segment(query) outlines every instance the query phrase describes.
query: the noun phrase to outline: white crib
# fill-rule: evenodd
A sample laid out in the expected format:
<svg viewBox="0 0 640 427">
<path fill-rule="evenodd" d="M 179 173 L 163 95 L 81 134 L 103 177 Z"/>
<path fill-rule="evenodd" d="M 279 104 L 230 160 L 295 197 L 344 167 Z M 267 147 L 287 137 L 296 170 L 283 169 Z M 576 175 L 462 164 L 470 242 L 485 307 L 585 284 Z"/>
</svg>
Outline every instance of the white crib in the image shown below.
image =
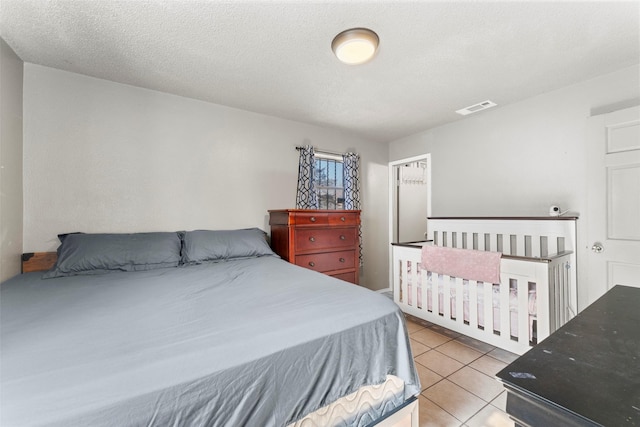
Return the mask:
<svg viewBox="0 0 640 427">
<path fill-rule="evenodd" d="M 393 284 L 394 300 L 404 312 L 515 353 L 522 354 L 572 318 L 576 313 L 577 304 L 575 243 L 576 239 L 576 217 L 509 218 L 428 218 L 428 236 L 431 241 L 393 244 Z M 498 251 L 504 253 L 501 262 L 501 284 L 491 284 L 457 278 L 426 271 L 421 268 L 421 253 L 423 244 L 430 244 L 467 249 Z"/>
</svg>

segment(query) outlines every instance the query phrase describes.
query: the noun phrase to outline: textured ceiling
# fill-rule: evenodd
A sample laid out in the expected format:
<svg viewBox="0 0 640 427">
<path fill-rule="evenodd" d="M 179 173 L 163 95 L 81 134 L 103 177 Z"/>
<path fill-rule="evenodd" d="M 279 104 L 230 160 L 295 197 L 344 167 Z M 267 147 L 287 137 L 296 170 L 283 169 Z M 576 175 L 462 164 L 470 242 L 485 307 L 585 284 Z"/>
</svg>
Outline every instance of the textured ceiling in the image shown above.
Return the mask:
<svg viewBox="0 0 640 427">
<path fill-rule="evenodd" d="M 158 0 L 152 1 L 0 0 L 0 35 L 24 61 L 293 120 L 343 129 L 376 141 L 389 141 L 462 118 L 453 111 L 488 99 L 503 105 L 616 70 L 640 63 L 640 2 L 557 2 L 337 1 L 218 1 Z M 352 27 L 370 27 L 380 36 L 380 48 L 374 60 L 364 65 L 348 66 L 337 61 L 329 47 L 335 34 Z"/>
</svg>

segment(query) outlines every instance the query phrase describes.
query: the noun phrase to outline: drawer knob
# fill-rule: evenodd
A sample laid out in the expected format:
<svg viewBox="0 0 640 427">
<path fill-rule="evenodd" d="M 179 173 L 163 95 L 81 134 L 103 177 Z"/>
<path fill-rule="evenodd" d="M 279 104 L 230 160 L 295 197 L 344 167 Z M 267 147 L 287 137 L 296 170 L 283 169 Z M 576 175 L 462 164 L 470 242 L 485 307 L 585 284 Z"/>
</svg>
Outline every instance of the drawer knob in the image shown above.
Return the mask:
<svg viewBox="0 0 640 427">
<path fill-rule="evenodd" d="M 340 235 L 340 240 L 344 240 L 347 238 L 343 235 Z"/>
<path fill-rule="evenodd" d="M 340 221 L 344 221 L 342 222 L 346 221 L 346 219 L 343 215 L 340 219 L 342 220 Z"/>
<path fill-rule="evenodd" d="M 312 236 L 308 239 L 312 242 L 315 242 L 315 237 Z"/>
<path fill-rule="evenodd" d="M 345 258 L 341 258 L 338 260 L 342 263 L 344 263 L 346 261 Z"/>
<path fill-rule="evenodd" d="M 315 265 L 316 264 L 312 261 L 311 260 L 308 264 L 310 265 L 308 266 L 314 267 Z"/>
<path fill-rule="evenodd" d="M 310 216 L 310 221 L 312 222 L 316 222 L 316 217 L 312 216 L 311 218 Z"/>
</svg>

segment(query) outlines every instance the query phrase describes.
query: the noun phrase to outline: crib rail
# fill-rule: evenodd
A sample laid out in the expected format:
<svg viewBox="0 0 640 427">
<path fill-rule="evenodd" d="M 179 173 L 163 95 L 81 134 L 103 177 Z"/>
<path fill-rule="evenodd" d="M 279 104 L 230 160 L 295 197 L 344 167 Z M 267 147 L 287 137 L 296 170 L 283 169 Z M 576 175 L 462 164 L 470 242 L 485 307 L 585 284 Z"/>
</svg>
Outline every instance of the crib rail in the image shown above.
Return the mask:
<svg viewBox="0 0 640 427">
<path fill-rule="evenodd" d="M 545 258 L 551 255 L 574 250 L 576 237 L 576 217 L 534 217 L 512 218 L 443 218 L 433 217 L 428 219 L 428 238 L 433 241 L 435 245 L 468 249 L 498 251 L 508 255 Z"/>
<path fill-rule="evenodd" d="M 568 265 L 577 266 L 576 254 L 577 216 L 563 216 L 561 217 L 430 217 L 427 221 L 428 235 L 435 245 L 468 249 L 498 251 L 508 256 L 531 258 L 552 258 L 556 255 L 567 254 L 569 258 Z M 564 308 L 558 318 L 564 319 L 567 315 L 571 318 L 577 313 L 577 285 L 576 268 L 556 271 L 558 277 L 562 275 L 571 285 L 560 295 Z"/>
<path fill-rule="evenodd" d="M 515 353 L 522 354 L 571 318 L 573 314 L 569 306 L 571 282 L 571 252 L 566 252 L 557 256 L 542 258 L 511 256 L 504 257 L 501 262 L 501 282 L 496 285 L 457 278 L 425 271 L 421 267 L 421 245 L 393 245 L 394 282 L 394 300 L 404 312 Z M 535 291 L 535 299 L 530 298 Z"/>
</svg>

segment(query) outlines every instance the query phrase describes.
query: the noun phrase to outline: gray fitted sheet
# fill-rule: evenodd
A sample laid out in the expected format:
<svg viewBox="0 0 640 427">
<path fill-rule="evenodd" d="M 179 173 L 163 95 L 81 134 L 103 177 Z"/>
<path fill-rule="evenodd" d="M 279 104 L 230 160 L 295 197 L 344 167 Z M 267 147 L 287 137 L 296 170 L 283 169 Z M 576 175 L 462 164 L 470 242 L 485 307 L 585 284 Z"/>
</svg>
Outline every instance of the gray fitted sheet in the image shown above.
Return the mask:
<svg viewBox="0 0 640 427">
<path fill-rule="evenodd" d="M 405 399 L 419 392 L 419 382 L 414 368 L 402 313 L 390 299 L 362 288 L 287 263 L 273 256 L 211 264 L 134 272 L 120 272 L 96 276 L 80 276 L 42 280 L 40 272 L 20 275 L 0 285 L 1 353 L 1 426 L 11 426 L 202 426 L 283 426 L 366 385 L 382 383 L 388 373 L 405 380 Z"/>
</svg>

